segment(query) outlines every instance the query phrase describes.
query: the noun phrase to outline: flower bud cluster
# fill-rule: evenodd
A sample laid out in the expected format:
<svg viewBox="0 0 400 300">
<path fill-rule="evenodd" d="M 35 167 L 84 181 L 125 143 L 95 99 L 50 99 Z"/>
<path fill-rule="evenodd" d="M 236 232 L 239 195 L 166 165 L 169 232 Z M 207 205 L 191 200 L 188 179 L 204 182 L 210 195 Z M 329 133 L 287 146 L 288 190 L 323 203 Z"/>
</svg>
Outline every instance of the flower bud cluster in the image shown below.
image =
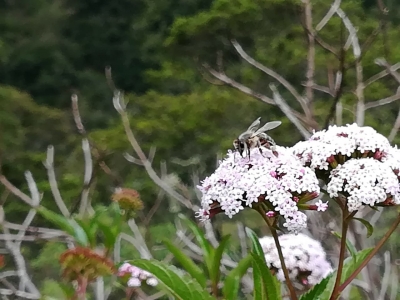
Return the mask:
<svg viewBox="0 0 400 300">
<path fill-rule="evenodd" d="M 326 253 L 319 242 L 303 234 L 300 233 L 296 235 L 292 234 L 287 234 L 279 236 L 279 240 L 281 247 L 285 263 L 289 273 L 289 278 L 305 286 L 312 286 L 318 283 L 329 274 L 333 271 L 331 265 L 326 258 Z M 272 271 L 276 272 L 277 278 L 282 282 L 286 281 L 284 275 L 276 246 L 272 237 L 267 236 L 260 239 L 259 240 L 264 252 L 267 265 Z"/>
<path fill-rule="evenodd" d="M 230 218 L 246 207 L 252 207 L 262 202 L 266 204 L 269 210 L 284 217 L 285 221 L 284 226 L 295 232 L 306 227 L 307 216 L 299 211 L 298 203 L 304 203 L 316 198 L 320 191 L 316 175 L 310 168 L 302 166 L 299 160 L 293 155 L 289 149 L 277 146 L 275 154 L 270 150 L 262 147 L 262 155 L 258 148 L 252 149 L 249 157 L 240 157 L 237 153 L 229 151 L 227 157 L 221 161 L 219 166 L 211 176 L 204 179 L 199 187 L 203 195 L 202 200 L 202 208 L 198 213 L 199 217 L 205 220 L 220 212 L 224 212 Z"/>
<path fill-rule="evenodd" d="M 150 273 L 135 266 L 134 266 L 127 262 L 125 262 L 119 267 L 117 275 L 121 277 L 125 277 L 125 276 L 129 277 L 128 281 L 127 282 L 128 287 L 137 287 L 141 286 L 143 281 L 148 285 L 152 286 L 156 286 L 158 284 L 158 280 Z"/>
</svg>

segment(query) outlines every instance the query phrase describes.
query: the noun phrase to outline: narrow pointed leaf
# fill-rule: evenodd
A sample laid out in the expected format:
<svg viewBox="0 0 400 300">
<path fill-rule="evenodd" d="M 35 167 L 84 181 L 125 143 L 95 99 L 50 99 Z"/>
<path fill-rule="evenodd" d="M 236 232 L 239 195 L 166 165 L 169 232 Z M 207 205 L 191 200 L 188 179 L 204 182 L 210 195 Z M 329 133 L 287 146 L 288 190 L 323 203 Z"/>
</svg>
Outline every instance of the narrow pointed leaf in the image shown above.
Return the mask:
<svg viewBox="0 0 400 300">
<path fill-rule="evenodd" d="M 247 228 L 245 230 L 247 235 L 250 239 L 252 244 L 252 251 L 260 257 L 264 263 L 265 265 L 266 263 L 266 262 L 263 250 L 259 242 L 259 241 L 258 237 L 254 231 L 249 228 L 245 227 Z"/>
<path fill-rule="evenodd" d="M 171 242 L 167 240 L 164 240 L 163 242 L 169 251 L 173 254 L 175 258 L 182 266 L 193 278 L 197 280 L 197 281 L 203 288 L 206 287 L 206 283 L 207 279 L 202 269 L 190 258 L 186 255 L 176 246 Z"/>
<path fill-rule="evenodd" d="M 362 223 L 367 229 L 367 238 L 369 238 L 373 233 L 374 229 L 372 225 L 366 220 L 361 218 L 355 218 L 353 217 L 352 219 L 356 220 Z"/>
<path fill-rule="evenodd" d="M 211 273 L 212 265 L 212 256 L 214 249 L 211 244 L 205 237 L 204 233 L 199 229 L 199 227 L 185 216 L 182 214 L 178 214 L 179 218 L 182 219 L 194 234 L 197 241 L 201 248 L 202 248 L 205 261 L 206 265 L 208 269 L 209 273 Z"/>
<path fill-rule="evenodd" d="M 219 282 L 221 273 L 220 272 L 221 261 L 225 248 L 226 247 L 230 237 L 230 235 L 228 235 L 224 237 L 220 243 L 213 253 L 211 260 L 212 270 L 211 268 L 210 278 L 213 283 L 217 283 Z"/>
<path fill-rule="evenodd" d="M 357 252 L 357 251 L 354 245 L 347 239 L 346 240 L 346 246 L 352 257 L 354 258 Z M 341 234 L 332 231 L 332 234 L 340 239 L 342 238 L 341 235 Z"/>
<path fill-rule="evenodd" d="M 42 206 L 41 206 L 36 209 L 38 213 L 44 217 L 46 219 L 58 227 L 59 229 L 64 231 L 72 236 L 73 236 L 74 232 L 74 227 L 70 224 L 69 219 L 46 208 Z"/>
<path fill-rule="evenodd" d="M 37 208 L 37 212 L 60 229 L 64 231 L 70 235 L 74 238 L 76 242 L 82 246 L 89 246 L 89 240 L 84 230 L 75 220 L 67 218 L 50 210 L 49 210 L 42 206 Z"/>
<path fill-rule="evenodd" d="M 240 286 L 240 282 L 241 278 L 245 275 L 253 260 L 251 255 L 248 255 L 240 261 L 236 267 L 230 271 L 224 281 L 223 294 L 226 300 L 237 300 L 238 298 L 238 294 Z"/>
<path fill-rule="evenodd" d="M 252 261 L 253 271 L 253 285 L 254 283 L 253 298 L 255 300 L 264 300 L 266 299 L 266 295 L 264 285 L 262 280 L 262 276 L 261 271 L 258 266 L 257 262 L 253 259 Z"/>
<path fill-rule="evenodd" d="M 266 300 L 277 300 L 282 299 L 280 291 L 280 283 L 275 276 L 273 276 L 270 270 L 266 264 L 264 263 L 262 258 L 258 255 L 254 253 L 252 253 L 253 260 L 256 264 L 253 264 L 253 270 L 255 266 L 261 276 L 261 278 L 262 282 Z M 264 254 L 261 256 L 264 257 Z"/>
<path fill-rule="evenodd" d="M 87 237 L 89 241 L 89 243 L 91 247 L 95 247 L 96 245 L 96 236 L 97 226 L 95 226 L 88 220 L 84 221 L 79 219 L 75 219 L 75 220 L 82 229 L 84 230 Z"/>
<path fill-rule="evenodd" d="M 74 229 L 74 233 L 73 236 L 76 242 L 80 245 L 85 247 L 90 245 L 89 239 L 85 231 L 74 219 L 70 219 L 69 221 L 71 225 L 72 225 Z"/>
<path fill-rule="evenodd" d="M 187 275 L 183 276 L 180 275 L 174 270 L 166 264 L 162 262 L 151 260 L 138 259 L 131 261 L 131 264 L 151 273 L 158 279 L 160 287 L 169 294 L 178 300 L 216 300 L 214 298 L 191 277 Z"/>
</svg>

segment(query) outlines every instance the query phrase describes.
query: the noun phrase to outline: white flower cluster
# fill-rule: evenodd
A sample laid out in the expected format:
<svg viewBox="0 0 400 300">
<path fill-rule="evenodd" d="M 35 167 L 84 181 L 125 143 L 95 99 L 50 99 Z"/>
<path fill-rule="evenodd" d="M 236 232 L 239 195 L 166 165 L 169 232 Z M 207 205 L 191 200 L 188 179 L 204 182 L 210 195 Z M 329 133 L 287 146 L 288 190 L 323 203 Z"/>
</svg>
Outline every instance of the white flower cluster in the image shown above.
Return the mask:
<svg viewBox="0 0 400 300">
<path fill-rule="evenodd" d="M 142 282 L 145 281 L 148 285 L 152 286 L 156 286 L 158 284 L 158 280 L 150 273 L 137 267 L 132 265 L 129 263 L 125 262 L 119 267 L 118 272 L 118 276 L 124 277 L 123 276 L 129 275 L 130 277 L 127 283 L 128 287 L 137 287 L 141 286 Z"/>
<path fill-rule="evenodd" d="M 197 213 L 199 217 L 205 220 L 222 211 L 231 218 L 246 206 L 251 207 L 254 202 L 267 201 L 270 207 L 285 218 L 284 226 L 295 232 L 306 227 L 307 216 L 298 210 L 297 202 L 307 195 L 307 202 L 317 197 L 320 191 L 316 175 L 310 168 L 302 166 L 299 160 L 293 155 L 289 149 L 277 146 L 276 151 L 278 155 L 274 155 L 271 150 L 264 148 L 261 155 L 258 148 L 252 149 L 249 157 L 242 157 L 235 152 L 229 151 L 227 156 L 212 175 L 203 180 L 201 186 L 198 187 L 202 193 L 202 209 Z"/>
<path fill-rule="evenodd" d="M 315 132 L 309 140 L 300 142 L 292 147 L 294 154 L 301 160 L 304 165 L 308 165 L 312 168 L 323 170 L 328 170 L 330 164 L 333 156 L 337 156 L 339 164 L 353 157 L 373 157 L 379 159 L 389 152 L 392 147 L 387 139 L 382 135 L 378 133 L 371 127 L 360 127 L 356 124 L 352 124 L 345 126 L 331 126 L 326 130 Z M 355 156 L 357 150 L 360 156 Z"/>
<path fill-rule="evenodd" d="M 399 170 L 400 166 L 400 150 L 391 146 L 387 139 L 370 127 L 359 127 L 356 123 L 342 127 L 332 126 L 325 130 L 316 133 L 307 141 L 297 143 L 292 149 L 294 154 L 301 160 L 303 164 L 317 170 L 326 170 L 331 172 L 323 178 L 327 186 L 327 190 L 330 197 L 337 197 L 339 193 L 347 197 L 348 208 L 350 212 L 358 210 L 364 205 L 373 206 L 380 203 L 393 205 L 400 204 Z"/>
<path fill-rule="evenodd" d="M 326 254 L 320 243 L 304 234 L 300 233 L 296 235 L 292 234 L 287 234 L 279 236 L 279 240 L 281 247 L 285 263 L 289 273 L 289 278 L 306 286 L 311 286 L 318 283 L 329 274 L 332 272 L 332 267 L 326 258 Z M 259 240 L 264 252 L 267 265 L 271 270 L 275 270 L 278 280 L 284 283 L 285 279 L 281 265 L 277 249 L 273 238 L 267 236 L 260 239 Z"/>
<path fill-rule="evenodd" d="M 350 212 L 356 211 L 363 205 L 367 205 L 374 206 L 375 204 L 384 202 L 391 197 L 395 204 L 400 204 L 400 189 L 399 182 L 397 177 L 388 164 L 386 164 L 372 158 L 362 158 L 350 160 L 339 166 L 331 172 L 330 177 L 331 179 L 326 187 L 330 197 L 337 197 L 339 193 L 347 192 L 347 205 Z"/>
</svg>

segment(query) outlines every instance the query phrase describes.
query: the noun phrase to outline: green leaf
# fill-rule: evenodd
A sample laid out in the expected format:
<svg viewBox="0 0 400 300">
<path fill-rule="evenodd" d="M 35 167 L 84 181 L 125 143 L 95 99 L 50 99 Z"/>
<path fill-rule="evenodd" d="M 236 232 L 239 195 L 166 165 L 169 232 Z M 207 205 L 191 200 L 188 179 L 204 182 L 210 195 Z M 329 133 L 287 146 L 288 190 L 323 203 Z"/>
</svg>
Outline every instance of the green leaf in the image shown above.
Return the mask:
<svg viewBox="0 0 400 300">
<path fill-rule="evenodd" d="M 80 245 L 85 247 L 90 245 L 89 240 L 87 235 L 84 229 L 73 219 L 69 219 L 69 223 L 71 224 L 74 229 L 74 233 L 73 236 L 75 240 L 79 245 Z"/>
<path fill-rule="evenodd" d="M 250 239 L 252 243 L 252 251 L 260 257 L 266 266 L 266 262 L 263 250 L 259 242 L 259 241 L 258 237 L 254 231 L 247 227 L 246 228 L 245 230 L 247 235 Z"/>
<path fill-rule="evenodd" d="M 38 206 L 40 207 L 36 208 L 37 212 L 41 215 L 46 219 L 55 225 L 61 230 L 65 231 L 66 232 L 72 236 L 74 233 L 74 229 L 67 218 L 52 211 L 42 206 Z"/>
<path fill-rule="evenodd" d="M 212 268 L 211 269 L 210 278 L 213 283 L 216 284 L 219 282 L 221 273 L 220 272 L 221 258 L 222 260 L 223 253 L 228 242 L 230 237 L 230 235 L 228 235 L 224 237 L 223 238 L 214 252 L 213 250 L 211 261 Z"/>
<path fill-rule="evenodd" d="M 280 283 L 275 276 L 273 276 L 270 270 L 263 260 L 259 255 L 255 253 L 251 253 L 253 258 L 253 273 L 257 269 L 256 275 L 261 277 L 262 288 L 265 291 L 261 294 L 265 294 L 265 298 L 261 299 L 273 300 L 277 300 L 282 299 L 280 291 Z M 264 257 L 264 254 L 261 256 Z"/>
<path fill-rule="evenodd" d="M 169 251 L 173 254 L 175 258 L 190 275 L 197 280 L 197 281 L 203 288 L 206 287 L 206 283 L 207 279 L 202 269 L 197 265 L 186 255 L 176 246 L 170 241 L 168 240 L 164 240 L 163 242 Z"/>
<path fill-rule="evenodd" d="M 197 225 L 190 220 L 184 215 L 182 214 L 178 214 L 179 218 L 182 219 L 194 234 L 196 239 L 203 251 L 203 254 L 206 265 L 208 269 L 208 272 L 211 273 L 212 267 L 212 257 L 214 249 L 211 244 L 205 237 L 204 233 L 199 229 Z"/>
<path fill-rule="evenodd" d="M 310 300 L 321 299 L 319 298 L 318 298 L 324 291 L 326 289 L 329 282 L 335 273 L 333 272 L 323 279 L 311 289 L 309 290 L 300 297 L 299 300 Z"/>
<path fill-rule="evenodd" d="M 254 289 L 254 299 L 268 299 L 270 300 L 281 299 L 280 290 L 280 284 L 278 280 L 273 276 L 266 263 L 265 256 L 262 248 L 259 242 L 258 237 L 254 231 L 249 228 L 246 228 L 246 234 L 250 239 L 252 243 L 252 247 L 253 267 Z"/>
<path fill-rule="evenodd" d="M 98 226 L 104 238 L 104 246 L 108 249 L 113 249 L 117 238 L 119 234 L 121 231 L 119 226 L 117 225 L 113 226 L 109 226 L 100 222 L 99 221 Z"/>
<path fill-rule="evenodd" d="M 347 258 L 344 262 L 343 270 L 342 274 L 341 283 L 344 283 L 354 271 L 360 266 L 363 261 L 374 248 L 368 248 L 361 251 L 357 252 L 354 258 L 352 257 Z M 333 290 L 336 278 L 337 271 L 336 271 L 329 275 L 329 279 L 327 284 L 324 290 L 320 294 L 316 294 L 314 298 L 306 298 L 301 300 L 309 300 L 313 299 L 324 300 L 329 300 Z M 310 293 L 315 287 L 309 291 Z"/>
<path fill-rule="evenodd" d="M 350 253 L 353 258 L 354 258 L 357 252 L 357 251 L 354 245 L 347 239 L 346 240 L 346 246 Z M 335 236 L 339 238 L 340 239 L 342 238 L 340 234 L 336 232 L 332 231 L 331 233 Z"/>
<path fill-rule="evenodd" d="M 352 219 L 360 221 L 367 229 L 367 238 L 369 238 L 373 233 L 374 229 L 372 225 L 366 220 L 361 218 L 357 218 L 353 217 Z"/>
<path fill-rule="evenodd" d="M 74 219 L 85 232 L 88 238 L 90 246 L 93 247 L 97 246 L 96 245 L 96 238 L 97 224 L 90 222 L 92 220 L 86 220 Z"/>
<path fill-rule="evenodd" d="M 160 287 L 176 299 L 179 300 L 185 300 L 189 299 L 194 300 L 216 300 L 212 296 L 191 277 L 187 275 L 183 276 L 177 275 L 179 274 L 165 263 L 153 260 L 138 259 L 130 262 L 131 264 L 136 266 L 151 273 L 158 279 Z"/>
<path fill-rule="evenodd" d="M 257 263 L 253 258 L 252 262 L 253 270 L 253 281 L 254 285 L 253 298 L 255 300 L 262 300 L 266 299 L 265 289 L 263 284 L 261 270 L 258 268 Z"/>
<path fill-rule="evenodd" d="M 240 287 L 240 281 L 242 277 L 243 277 L 250 266 L 253 260 L 251 255 L 248 255 L 240 261 L 239 262 L 237 266 L 229 272 L 224 281 L 223 292 L 223 294 L 226 300 L 236 300 L 238 299 L 237 295 Z"/>
<path fill-rule="evenodd" d="M 84 229 L 73 219 L 69 219 L 50 210 L 49 210 L 42 206 L 41 206 L 36 209 L 38 213 L 58 227 L 60 229 L 64 231 L 70 235 L 74 238 L 76 242 L 82 246 L 89 246 L 89 241 L 88 237 L 86 234 Z"/>
</svg>

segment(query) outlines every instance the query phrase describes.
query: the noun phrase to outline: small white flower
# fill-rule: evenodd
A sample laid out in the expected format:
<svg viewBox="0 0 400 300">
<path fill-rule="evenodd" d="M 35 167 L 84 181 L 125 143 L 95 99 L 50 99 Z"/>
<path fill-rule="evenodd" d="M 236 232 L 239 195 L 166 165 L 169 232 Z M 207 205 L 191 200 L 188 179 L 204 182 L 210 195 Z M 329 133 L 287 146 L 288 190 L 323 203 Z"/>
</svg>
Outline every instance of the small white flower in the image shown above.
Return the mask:
<svg viewBox="0 0 400 300">
<path fill-rule="evenodd" d="M 330 201 L 325 202 L 327 203 L 322 202 L 322 200 L 320 200 L 314 204 L 317 206 L 317 211 L 322 211 L 322 212 L 327 210 L 328 206 L 328 202 Z"/>
</svg>

